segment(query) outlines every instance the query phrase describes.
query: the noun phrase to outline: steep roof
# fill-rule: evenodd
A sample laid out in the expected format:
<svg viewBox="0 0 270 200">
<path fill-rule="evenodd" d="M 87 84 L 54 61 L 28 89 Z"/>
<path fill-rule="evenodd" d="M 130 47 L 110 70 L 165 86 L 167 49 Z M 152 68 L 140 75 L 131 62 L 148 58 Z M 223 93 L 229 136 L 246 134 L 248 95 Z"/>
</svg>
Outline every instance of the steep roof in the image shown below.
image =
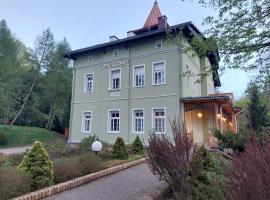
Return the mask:
<svg viewBox="0 0 270 200">
<path fill-rule="evenodd" d="M 158 5 L 157 1 L 155 1 L 155 2 L 147 19 L 144 25 L 144 28 L 150 27 L 158 24 L 158 18 L 162 16 L 161 12 Z"/>
</svg>

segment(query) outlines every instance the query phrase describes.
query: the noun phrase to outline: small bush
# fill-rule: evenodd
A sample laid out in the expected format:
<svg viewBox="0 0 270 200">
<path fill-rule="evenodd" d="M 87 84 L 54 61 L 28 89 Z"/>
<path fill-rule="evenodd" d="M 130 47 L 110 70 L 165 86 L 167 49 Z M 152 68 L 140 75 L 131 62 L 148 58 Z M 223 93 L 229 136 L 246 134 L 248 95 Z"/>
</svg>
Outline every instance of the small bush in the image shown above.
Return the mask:
<svg viewBox="0 0 270 200">
<path fill-rule="evenodd" d="M 229 186 L 230 192 L 229 194 L 231 199 L 248 199 L 252 200 L 263 199 L 269 199 L 270 195 L 270 180 L 269 176 L 270 168 L 270 144 L 262 145 L 255 141 L 256 140 L 252 140 L 245 145 L 245 151 L 234 157 L 233 158 L 232 165 L 230 169 L 227 174 L 230 182 Z"/>
<path fill-rule="evenodd" d="M 25 172 L 29 173 L 31 180 L 31 185 L 33 189 L 39 189 L 48 186 L 53 185 L 53 165 L 49 158 L 48 154 L 43 146 L 41 142 L 36 141 L 32 146 L 32 148 L 27 152 L 19 166 L 19 168 L 24 170 Z"/>
<path fill-rule="evenodd" d="M 5 145 L 7 142 L 7 138 L 8 140 L 7 136 L 8 135 L 4 132 L 0 132 L 0 145 Z"/>
<path fill-rule="evenodd" d="M 223 172 L 222 166 L 220 161 L 216 159 L 214 155 L 205 148 L 201 146 L 195 156 L 195 157 L 199 156 L 202 161 L 203 167 L 200 175 L 197 179 L 197 181 L 195 189 L 195 196 L 197 200 L 212 199 L 216 199 L 225 200 L 226 198 L 226 194 L 227 190 L 226 186 L 227 180 L 224 175 Z"/>
<path fill-rule="evenodd" d="M 4 154 L 0 153 L 0 167 L 6 160 L 6 158 Z"/>
<path fill-rule="evenodd" d="M 12 167 L 16 167 L 20 164 L 23 159 L 24 155 L 24 153 L 19 153 L 17 154 L 12 154 L 7 156 L 5 164 L 8 166 Z"/>
<path fill-rule="evenodd" d="M 78 157 L 71 157 L 69 158 L 61 158 L 54 160 L 53 159 L 54 175 L 54 179 L 55 183 L 59 183 L 67 181 L 71 179 L 73 179 L 82 175 L 82 174 L 79 167 Z"/>
<path fill-rule="evenodd" d="M 245 140 L 243 136 L 241 134 L 237 133 L 227 132 L 223 134 L 218 130 L 216 128 L 214 131 L 214 136 L 218 139 L 220 143 L 220 147 L 223 148 L 230 148 L 234 150 L 234 151 L 241 152 L 244 150 L 244 146 Z"/>
<path fill-rule="evenodd" d="M 126 147 L 122 138 L 120 137 L 118 137 L 115 142 L 113 146 L 112 154 L 112 158 L 117 159 L 128 159 L 128 153 Z"/>
<path fill-rule="evenodd" d="M 99 157 L 103 159 L 111 159 L 112 157 L 112 148 L 113 147 L 107 146 L 103 147 L 102 149 L 98 154 Z"/>
<path fill-rule="evenodd" d="M 30 180 L 29 176 L 24 173 L 23 171 L 16 168 L 0 168 L 0 200 L 10 199 L 11 198 L 25 194 L 31 192 Z"/>
<path fill-rule="evenodd" d="M 79 157 L 79 167 L 83 175 L 84 175 L 95 172 L 99 170 L 104 168 L 104 166 L 102 162 L 99 157 L 92 153 L 88 153 Z"/>
<path fill-rule="evenodd" d="M 52 144 L 46 145 L 45 148 L 47 151 L 51 159 L 55 159 L 64 157 L 68 157 L 76 155 L 79 155 L 80 152 L 78 148 L 74 147 L 72 147 L 64 142 L 63 140 L 56 140 L 56 142 Z"/>
<path fill-rule="evenodd" d="M 132 144 L 132 150 L 134 154 L 138 154 L 139 155 L 144 154 L 144 148 L 142 142 L 139 137 L 138 135 L 137 135 L 133 143 Z"/>
<path fill-rule="evenodd" d="M 90 136 L 88 137 L 83 139 L 79 145 L 79 149 L 81 153 L 82 152 L 83 153 L 92 151 L 91 146 L 93 142 L 97 139 L 96 135 L 92 135 L 94 136 Z"/>
</svg>

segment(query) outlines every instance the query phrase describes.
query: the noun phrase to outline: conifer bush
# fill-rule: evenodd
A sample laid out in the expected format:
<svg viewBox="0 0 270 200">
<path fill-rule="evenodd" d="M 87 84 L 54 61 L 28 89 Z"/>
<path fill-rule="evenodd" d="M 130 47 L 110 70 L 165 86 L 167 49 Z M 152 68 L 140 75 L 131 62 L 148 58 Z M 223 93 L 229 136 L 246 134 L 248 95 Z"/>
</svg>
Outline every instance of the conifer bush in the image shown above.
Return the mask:
<svg viewBox="0 0 270 200">
<path fill-rule="evenodd" d="M 19 166 L 19 168 L 20 168 L 30 175 L 31 182 L 30 180 L 30 182 L 33 189 L 38 189 L 52 185 L 53 185 L 54 174 L 53 171 L 53 164 L 51 160 L 50 160 L 47 152 L 41 142 L 37 141 L 32 145 L 32 148 L 27 152 Z"/>
<path fill-rule="evenodd" d="M 112 154 L 112 158 L 117 159 L 128 159 L 128 153 L 126 147 L 122 138 L 120 137 L 118 137 L 113 146 Z"/>
<path fill-rule="evenodd" d="M 142 142 L 139 137 L 138 135 L 137 135 L 133 143 L 132 144 L 132 151 L 135 155 L 136 154 L 140 155 L 144 153 L 144 148 Z"/>
</svg>

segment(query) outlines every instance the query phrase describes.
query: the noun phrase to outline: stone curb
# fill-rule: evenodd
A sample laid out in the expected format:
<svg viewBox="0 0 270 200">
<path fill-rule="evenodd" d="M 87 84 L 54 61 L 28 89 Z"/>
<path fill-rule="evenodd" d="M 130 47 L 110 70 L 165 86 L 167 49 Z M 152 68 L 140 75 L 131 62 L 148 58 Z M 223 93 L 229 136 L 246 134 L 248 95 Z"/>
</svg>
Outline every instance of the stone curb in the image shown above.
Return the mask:
<svg viewBox="0 0 270 200">
<path fill-rule="evenodd" d="M 19 197 L 13 198 L 15 200 L 36 200 L 44 198 L 70 189 L 90 182 L 102 177 L 104 177 L 123 170 L 140 164 L 145 162 L 147 158 L 143 158 L 141 159 L 126 163 L 106 169 L 90 174 L 70 180 L 71 181 L 64 182 L 53 186 L 47 187 Z"/>
</svg>

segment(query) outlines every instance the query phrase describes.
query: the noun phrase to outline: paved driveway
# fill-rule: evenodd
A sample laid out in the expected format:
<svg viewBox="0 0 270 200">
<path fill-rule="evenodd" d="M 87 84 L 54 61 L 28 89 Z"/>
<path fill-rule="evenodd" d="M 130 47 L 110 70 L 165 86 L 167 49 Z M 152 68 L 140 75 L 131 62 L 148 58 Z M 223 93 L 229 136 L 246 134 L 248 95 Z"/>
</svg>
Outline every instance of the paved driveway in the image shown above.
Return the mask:
<svg viewBox="0 0 270 200">
<path fill-rule="evenodd" d="M 149 200 L 153 197 L 160 193 L 166 186 L 166 184 L 158 180 L 158 178 L 152 174 L 147 165 L 148 164 L 142 164 L 128 169 L 106 177 L 99 179 L 95 181 L 79 187 L 54 195 L 50 197 L 46 198 L 46 200 Z"/>
</svg>

